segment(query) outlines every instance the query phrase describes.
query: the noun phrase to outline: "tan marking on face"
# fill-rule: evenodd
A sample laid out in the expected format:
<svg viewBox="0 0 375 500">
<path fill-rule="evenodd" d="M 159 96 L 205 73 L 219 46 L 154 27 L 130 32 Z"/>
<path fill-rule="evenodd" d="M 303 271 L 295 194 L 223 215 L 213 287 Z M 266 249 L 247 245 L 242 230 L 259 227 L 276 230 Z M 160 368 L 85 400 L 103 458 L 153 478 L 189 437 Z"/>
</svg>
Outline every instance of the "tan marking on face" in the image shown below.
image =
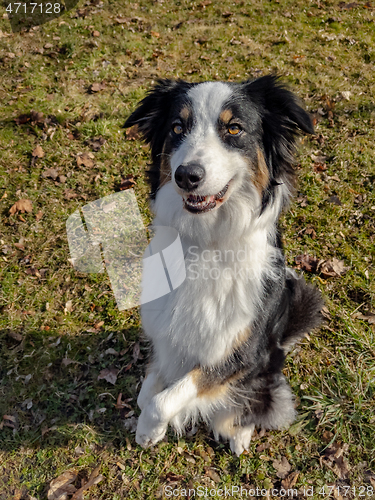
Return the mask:
<svg viewBox="0 0 375 500">
<path fill-rule="evenodd" d="M 257 164 L 255 167 L 253 174 L 253 181 L 256 188 L 260 196 L 262 196 L 269 183 L 269 173 L 264 156 L 261 150 L 258 148 L 257 155 Z"/>
<path fill-rule="evenodd" d="M 185 108 L 184 106 L 180 112 L 180 116 L 182 120 L 187 121 L 190 115 L 190 110 L 186 105 Z"/>
<path fill-rule="evenodd" d="M 171 169 L 169 161 L 169 157 L 165 153 L 165 147 L 163 147 L 162 153 L 161 157 L 160 170 L 159 189 L 160 188 L 166 184 L 171 181 L 171 175 L 172 177 Z"/>
<path fill-rule="evenodd" d="M 226 109 L 222 111 L 220 115 L 220 119 L 223 123 L 227 124 L 233 118 L 233 114 L 231 110 L 230 109 Z"/>
</svg>

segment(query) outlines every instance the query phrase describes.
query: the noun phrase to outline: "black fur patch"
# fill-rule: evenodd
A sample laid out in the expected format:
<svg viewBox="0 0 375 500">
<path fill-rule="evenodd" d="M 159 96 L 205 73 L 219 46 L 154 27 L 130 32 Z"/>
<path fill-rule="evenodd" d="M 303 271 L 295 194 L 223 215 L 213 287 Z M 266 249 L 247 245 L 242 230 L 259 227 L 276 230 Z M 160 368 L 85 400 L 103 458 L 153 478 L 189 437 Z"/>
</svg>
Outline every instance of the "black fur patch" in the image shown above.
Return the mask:
<svg viewBox="0 0 375 500">
<path fill-rule="evenodd" d="M 167 80 L 159 80 L 158 83 L 141 102 L 137 108 L 126 121 L 124 125 L 125 128 L 137 125 L 146 142 L 150 145 L 151 151 L 152 163 L 147 173 L 151 188 L 150 198 L 154 200 L 160 181 L 160 172 L 161 156 L 166 138 L 171 128 L 175 116 L 176 118 L 186 99 L 186 93 L 194 84 L 189 83 L 182 81 Z"/>
</svg>

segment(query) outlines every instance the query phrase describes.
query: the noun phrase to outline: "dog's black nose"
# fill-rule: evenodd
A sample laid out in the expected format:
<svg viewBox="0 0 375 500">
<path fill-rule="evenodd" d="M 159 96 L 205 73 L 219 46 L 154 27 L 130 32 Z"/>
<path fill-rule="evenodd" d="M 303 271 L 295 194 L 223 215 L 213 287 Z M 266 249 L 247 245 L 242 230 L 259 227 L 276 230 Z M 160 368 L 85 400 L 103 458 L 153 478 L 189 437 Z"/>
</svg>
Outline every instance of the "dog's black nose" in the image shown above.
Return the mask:
<svg viewBox="0 0 375 500">
<path fill-rule="evenodd" d="M 200 183 L 204 180 L 205 176 L 205 171 L 203 167 L 198 163 L 194 162 L 189 163 L 180 165 L 177 169 L 175 173 L 175 180 L 178 186 L 186 191 L 189 191 L 197 188 Z"/>
</svg>

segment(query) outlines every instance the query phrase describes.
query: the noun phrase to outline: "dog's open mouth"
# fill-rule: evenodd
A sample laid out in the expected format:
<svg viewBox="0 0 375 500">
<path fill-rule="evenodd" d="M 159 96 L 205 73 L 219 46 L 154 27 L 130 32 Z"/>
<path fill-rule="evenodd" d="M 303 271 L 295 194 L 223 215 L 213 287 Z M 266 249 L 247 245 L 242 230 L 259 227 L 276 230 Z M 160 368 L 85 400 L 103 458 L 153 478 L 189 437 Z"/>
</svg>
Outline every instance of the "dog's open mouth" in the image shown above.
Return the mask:
<svg viewBox="0 0 375 500">
<path fill-rule="evenodd" d="M 187 194 L 183 196 L 184 204 L 184 208 L 188 211 L 195 214 L 207 212 L 213 209 L 223 203 L 224 199 L 229 187 L 229 182 L 220 192 L 215 195 L 208 195 L 204 196 L 200 195 Z"/>
</svg>

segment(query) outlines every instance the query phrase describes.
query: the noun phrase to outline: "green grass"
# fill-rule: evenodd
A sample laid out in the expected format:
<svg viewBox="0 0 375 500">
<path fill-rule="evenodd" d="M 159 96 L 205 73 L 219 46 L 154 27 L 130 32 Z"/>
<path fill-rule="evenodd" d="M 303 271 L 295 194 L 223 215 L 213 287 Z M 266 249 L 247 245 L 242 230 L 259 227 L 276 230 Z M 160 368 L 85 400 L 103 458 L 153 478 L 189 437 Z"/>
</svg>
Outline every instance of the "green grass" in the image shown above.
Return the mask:
<svg viewBox="0 0 375 500">
<path fill-rule="evenodd" d="M 374 311 L 375 199 L 375 162 L 373 153 L 375 136 L 375 9 L 361 3 L 347 10 L 334 1 L 311 2 L 291 1 L 153 2 L 146 0 L 135 2 L 108 1 L 79 3 L 76 9 L 31 31 L 12 34 L 8 20 L 0 16 L 0 419 L 6 414 L 14 419 L 0 429 L 0 498 L 46 498 L 50 481 L 67 470 L 76 469 L 84 480 L 98 463 L 105 479 L 86 492 L 86 499 L 161 498 L 165 485 L 177 488 L 239 486 L 282 487 L 273 462 L 285 455 L 293 471 L 300 471 L 295 488 L 314 487 L 314 498 L 329 498 L 317 492 L 326 485 L 371 486 L 369 476 L 375 477 L 375 431 L 375 326 L 357 318 L 354 312 Z M 269 432 L 253 441 L 249 453 L 233 458 L 226 444 L 216 444 L 203 425 L 194 437 L 178 439 L 172 434 L 152 450 L 141 451 L 124 422 L 139 414 L 136 399 L 149 350 L 141 336 L 139 310 L 118 311 L 106 274 L 88 275 L 75 271 L 70 264 L 65 222 L 69 215 L 90 201 L 113 193 L 126 174 L 136 177 L 135 191 L 145 224 L 150 221 L 144 172 L 150 155 L 142 143 L 125 139 L 122 123 L 158 77 L 183 78 L 190 81 L 219 80 L 238 81 L 277 71 L 303 100 L 316 119 L 316 135 L 302 141 L 296 165 L 299 177 L 297 199 L 282 219 L 287 262 L 293 266 L 295 256 L 304 253 L 323 259 L 337 257 L 350 269 L 343 277 L 323 280 L 313 274 L 306 277 L 322 290 L 329 313 L 325 325 L 289 355 L 285 370 L 297 399 L 299 418 L 287 432 Z M 343 457 L 349 466 L 348 478 L 342 480 L 321 458 L 330 442 L 349 445 Z M 9 208 L 22 197 L 33 201 L 33 213 L 9 216 Z M 50 117 L 49 123 L 15 123 L 15 118 L 33 110 Z M 104 368 L 120 369 L 115 386 L 97 377 Z M 93 168 L 77 167 L 76 155 L 83 152 L 93 152 Z M 64 184 L 41 175 L 49 167 L 67 178 Z M 326 171 L 316 173 L 312 156 L 326 156 Z M 95 153 L 85 141 L 100 136 L 107 142 Z M 32 165 L 32 152 L 39 143 L 46 154 Z M 102 91 L 89 94 L 91 84 L 106 83 Z M 114 408 L 120 392 L 128 407 Z M 333 194 L 339 197 L 341 206 L 327 201 Z M 66 302 L 72 301 L 73 311 L 66 311 Z M 77 9 L 85 9 L 86 17 L 78 16 Z M 256 451 L 259 444 L 266 444 L 264 451 Z M 312 227 L 315 238 L 304 231 Z M 212 480 L 214 470 L 220 482 Z M 137 341 L 141 352 L 137 360 Z"/>
</svg>

